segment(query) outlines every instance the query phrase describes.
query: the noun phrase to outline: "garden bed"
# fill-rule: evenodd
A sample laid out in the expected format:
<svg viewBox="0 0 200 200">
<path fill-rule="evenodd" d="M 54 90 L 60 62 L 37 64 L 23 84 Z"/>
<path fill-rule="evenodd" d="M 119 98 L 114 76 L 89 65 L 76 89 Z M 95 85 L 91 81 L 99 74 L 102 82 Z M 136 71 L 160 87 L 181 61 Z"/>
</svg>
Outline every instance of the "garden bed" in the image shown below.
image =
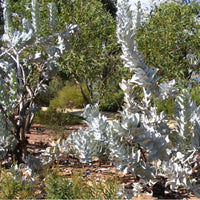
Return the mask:
<svg viewBox="0 0 200 200">
<path fill-rule="evenodd" d="M 54 165 L 54 167 L 58 167 L 63 176 L 70 179 L 73 174 L 80 174 L 83 176 L 83 180 L 88 184 L 98 183 L 102 183 L 106 180 L 112 178 L 116 179 L 119 185 L 123 185 L 127 193 L 131 192 L 133 188 L 132 183 L 138 180 L 130 174 L 117 173 L 115 167 L 109 162 L 101 164 L 96 160 L 88 165 L 84 165 L 79 162 L 77 158 L 73 157 L 70 157 L 70 155 L 66 155 L 66 157 L 59 158 Z M 57 139 L 61 136 L 66 138 L 70 133 L 75 132 L 81 127 L 86 129 L 87 125 L 83 122 L 81 124 L 65 126 L 60 130 L 63 133 L 57 135 L 54 130 L 47 126 L 39 124 L 34 124 L 31 126 L 30 133 L 26 135 L 28 139 L 28 151 L 35 155 L 39 155 L 42 150 L 49 146 L 52 141 Z M 192 195 L 187 195 L 186 191 L 182 190 L 180 193 L 166 194 L 166 199 L 180 199 L 185 198 L 196 199 L 196 197 Z M 151 188 L 146 188 L 146 190 L 137 197 L 132 198 L 134 199 L 155 199 L 150 192 Z M 116 114 L 112 113 L 102 113 L 112 120 Z M 43 198 L 42 193 L 38 197 Z M 82 112 L 81 110 L 77 112 Z"/>
</svg>

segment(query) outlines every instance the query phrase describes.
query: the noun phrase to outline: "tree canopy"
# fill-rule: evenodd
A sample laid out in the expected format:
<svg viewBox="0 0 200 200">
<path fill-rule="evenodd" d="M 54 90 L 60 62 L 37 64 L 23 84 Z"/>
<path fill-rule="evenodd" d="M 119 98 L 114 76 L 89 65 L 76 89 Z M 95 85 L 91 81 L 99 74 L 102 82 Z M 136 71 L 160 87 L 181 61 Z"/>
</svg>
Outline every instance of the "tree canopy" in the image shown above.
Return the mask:
<svg viewBox="0 0 200 200">
<path fill-rule="evenodd" d="M 53 31 L 61 31 L 65 25 L 65 20 L 72 24 L 77 24 L 80 29 L 78 36 L 70 41 L 71 45 L 70 50 L 59 62 L 62 67 L 62 71 L 67 75 L 68 79 L 72 79 L 78 86 L 87 103 L 100 103 L 103 98 L 110 98 L 114 96 L 110 94 L 118 93 L 120 89 L 118 84 L 123 76 L 127 75 L 127 70 L 122 67 L 122 63 L 120 59 L 121 51 L 120 46 L 117 42 L 115 31 L 116 31 L 116 23 L 115 19 L 116 13 L 116 0 L 87 0 L 89 1 L 79 0 L 72 1 L 70 0 L 60 0 L 58 1 L 54 1 L 58 9 L 56 16 L 55 23 L 57 23 L 56 30 Z M 45 5 L 51 1 L 49 0 L 44 0 L 40 2 L 41 7 L 40 10 L 40 17 L 44 22 L 41 26 L 41 30 L 40 34 L 43 36 L 48 35 L 51 31 L 46 13 L 49 13 L 48 7 Z M 24 15 L 31 19 L 30 6 L 24 7 L 25 2 L 30 2 L 23 0 L 16 2 L 12 1 L 11 9 L 19 11 L 19 16 Z M 16 19 L 15 26 L 21 26 Z M 87 88 L 86 92 L 83 88 Z"/>
<path fill-rule="evenodd" d="M 108 10 L 109 11 L 111 15 L 115 18 L 116 17 L 117 7 L 116 5 L 117 1 L 115 0 L 101 0 L 101 1 L 105 6 L 107 11 Z"/>
<path fill-rule="evenodd" d="M 200 49 L 199 38 L 200 34 L 199 30 L 200 26 L 199 15 L 199 4 L 194 2 L 186 5 L 184 2 L 180 3 L 166 3 L 168 2 L 163 3 L 159 6 L 155 6 L 149 15 L 148 20 L 143 23 L 139 28 L 137 32 L 137 37 L 136 39 L 139 51 L 141 51 L 144 56 L 144 61 L 150 66 L 156 67 L 160 69 L 160 75 L 162 75 L 163 79 L 170 79 L 178 78 L 184 80 L 189 80 L 193 72 L 199 73 L 200 61 L 199 63 Z"/>
<path fill-rule="evenodd" d="M 89 97 L 88 102 L 94 103 L 102 99 L 105 94 L 109 91 L 115 92 L 120 89 L 118 85 L 125 71 L 122 67 L 122 64 L 120 60 L 121 51 L 116 39 L 116 24 L 114 19 L 99 0 L 90 0 L 86 1 L 80 0 L 73 1 L 65 0 L 58 1 L 59 15 L 59 20 L 66 20 L 73 24 L 77 24 L 80 29 L 80 31 L 77 38 L 72 38 L 71 43 L 71 50 L 67 53 L 63 62 L 62 69 L 68 74 L 73 77 L 75 81 L 81 88 L 83 84 L 87 86 Z"/>
</svg>

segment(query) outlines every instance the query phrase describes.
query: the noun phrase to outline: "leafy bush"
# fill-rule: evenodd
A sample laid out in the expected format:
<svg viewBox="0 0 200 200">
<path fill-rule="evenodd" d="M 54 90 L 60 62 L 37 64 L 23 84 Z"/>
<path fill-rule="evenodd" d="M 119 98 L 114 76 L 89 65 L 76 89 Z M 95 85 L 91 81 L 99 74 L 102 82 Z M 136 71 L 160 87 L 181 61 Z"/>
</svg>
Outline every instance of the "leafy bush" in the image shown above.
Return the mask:
<svg viewBox="0 0 200 200">
<path fill-rule="evenodd" d="M 109 93 L 104 97 L 103 98 L 100 103 L 99 108 L 100 110 L 105 111 L 115 112 L 119 110 L 120 109 L 121 109 L 123 103 L 124 95 L 122 91 L 120 90 L 119 92 L 113 93 Z"/>
<path fill-rule="evenodd" d="M 63 176 L 59 175 L 57 171 L 56 173 L 55 170 L 53 173 L 48 175 L 45 182 L 46 188 L 47 198 L 50 199 L 73 199 L 73 195 L 72 186 L 70 182 L 71 181 L 66 180 Z"/>
<path fill-rule="evenodd" d="M 198 86 L 192 88 L 191 91 L 192 98 L 196 101 L 197 105 L 200 105 L 200 96 L 199 92 L 200 90 L 200 86 L 196 85 Z"/>
<path fill-rule="evenodd" d="M 51 126 L 59 126 L 70 125 L 79 124 L 83 119 L 82 117 L 75 115 L 74 115 L 70 113 L 66 113 L 60 112 L 55 109 L 51 107 L 48 107 L 50 108 L 46 111 L 42 111 L 42 110 L 37 113 L 35 117 L 34 122 L 37 123 L 43 124 Z"/>
<path fill-rule="evenodd" d="M 136 35 L 137 46 L 139 51 L 143 53 L 144 56 L 143 59 L 147 64 L 149 66 L 154 66 L 160 69 L 159 73 L 162 77 L 162 79 L 170 79 L 179 78 L 183 82 L 187 83 L 190 78 L 191 72 L 199 73 L 199 46 L 197 42 L 199 35 L 199 21 L 198 23 L 199 1 L 190 1 L 193 3 L 187 3 L 187 5 L 170 1 L 165 1 L 158 6 L 152 7 L 151 11 L 148 15 L 148 20 L 145 20 L 138 29 Z M 192 70 L 189 73 L 188 69 Z"/>
<path fill-rule="evenodd" d="M 80 108 L 84 107 L 85 104 L 86 106 L 86 102 L 83 97 L 81 93 L 76 85 L 73 85 L 69 83 L 67 83 L 65 87 L 62 88 L 58 94 L 58 96 L 54 98 L 54 99 L 50 101 L 50 106 L 54 108 Z"/>
<path fill-rule="evenodd" d="M 0 198 L 3 199 L 29 199 L 34 198 L 34 183 L 32 182 L 25 181 L 22 177 L 21 173 L 20 172 L 13 169 L 8 170 L 2 169 L 1 168 L 0 181 Z"/>
<path fill-rule="evenodd" d="M 165 111 L 168 116 L 172 117 L 174 114 L 174 99 L 170 98 L 168 98 L 163 101 L 162 102 L 158 101 L 156 103 L 157 108 L 157 112 L 160 113 L 163 111 Z"/>
<path fill-rule="evenodd" d="M 109 178 L 102 182 L 101 181 L 99 182 L 93 182 L 92 185 L 92 198 L 95 199 L 116 199 L 116 195 L 119 189 L 119 184 L 116 178 L 115 177 L 113 178 Z"/>
<path fill-rule="evenodd" d="M 111 179 L 111 178 L 101 182 L 90 181 L 84 180 L 82 175 L 76 173 L 74 174 L 69 178 L 66 177 L 59 172 L 59 169 L 55 169 L 52 173 L 48 173 L 45 183 L 46 188 L 45 189 L 47 196 L 45 196 L 49 199 L 115 199 L 118 187 L 118 183 L 116 179 Z"/>
<path fill-rule="evenodd" d="M 64 29 L 58 31 L 58 27 L 59 21 L 56 20 L 57 15 L 56 14 L 57 10 L 55 2 L 44 5 L 49 11 L 44 13 L 50 16 L 43 18 L 41 15 L 41 7 L 37 0 L 27 1 L 20 1 L 24 7 L 19 11 L 26 10 L 31 11 L 29 20 L 25 12 L 19 12 L 18 8 L 11 5 L 9 0 L 4 0 L 0 2 L 3 9 L 3 14 L 1 17 L 4 23 L 4 33 L 0 36 L 2 44 L 1 46 L 0 65 L 0 108 L 0 124 L 6 124 L 6 130 L 4 130 L 5 127 L 0 126 L 0 143 L 3 144 L 6 138 L 10 138 L 9 144 L 14 143 L 13 138 L 15 138 L 23 143 L 23 145 L 16 145 L 15 148 L 19 148 L 13 152 L 18 152 L 17 159 L 24 162 L 26 155 L 26 149 L 25 134 L 29 129 L 35 114 L 38 110 L 38 107 L 35 102 L 37 95 L 45 93 L 48 88 L 47 83 L 58 70 L 58 66 L 59 58 L 64 55 L 65 50 L 69 49 L 69 38 L 79 30 L 78 26 L 76 25 L 65 24 Z M 1 149 L 0 155 L 5 154 L 5 150 Z M 16 9 L 13 13 L 11 9 Z M 45 27 L 49 27 L 48 31 Z"/>
<path fill-rule="evenodd" d="M 16 165 L 8 169 L 1 168 L 0 177 L 0 199 L 33 199 L 37 198 L 54 199 L 115 199 L 119 187 L 118 186 L 119 183 L 116 178 L 107 178 L 104 180 L 95 181 L 95 177 L 91 177 L 89 180 L 83 176 L 82 172 L 76 172 L 69 176 L 65 176 L 58 166 L 53 166 L 53 168 L 46 168 L 38 173 L 33 173 L 32 170 L 23 164 L 24 165 Z"/>
<path fill-rule="evenodd" d="M 115 120 L 111 123 L 108 122 L 107 118 L 99 113 L 97 106 L 93 106 L 87 105 L 84 111 L 84 117 L 88 126 L 85 130 L 80 129 L 77 133 L 73 133 L 68 137 L 67 141 L 62 141 L 62 150 L 64 145 L 69 144 L 64 148 L 72 150 L 78 154 L 81 163 L 88 163 L 92 162 L 94 157 L 98 157 L 100 161 L 105 159 L 114 161 L 117 171 L 123 171 L 123 173 L 132 173 L 132 175 L 139 178 L 139 183 L 134 183 L 132 192 L 134 196 L 145 186 L 153 188 L 153 192 L 153 196 L 158 197 L 158 191 L 154 191 L 154 186 L 161 184 L 163 189 L 162 197 L 165 197 L 165 189 L 171 190 L 171 192 L 176 192 L 181 187 L 192 190 L 198 178 L 192 178 L 194 168 L 199 166 L 198 157 L 200 142 L 200 108 L 192 101 L 190 93 L 185 89 L 178 91 L 175 80 L 159 83 L 160 76 L 158 74 L 158 69 L 152 67 L 148 67 L 141 59 L 135 45 L 135 32 L 141 16 L 140 3 L 133 12 L 130 8 L 129 0 L 118 3 L 118 10 L 119 14 L 117 35 L 122 47 L 123 54 L 122 58 L 125 66 L 130 68 L 130 72 L 135 72 L 130 80 L 122 80 L 120 86 L 124 93 L 124 99 L 125 103 L 121 112 L 121 120 Z M 166 103 L 169 98 L 173 98 L 175 108 L 173 118 L 177 124 L 174 131 L 168 127 L 169 118 L 163 112 L 157 113 L 156 99 L 162 102 L 166 99 Z M 136 90 L 136 85 L 140 87 L 143 95 L 142 101 L 138 101 Z M 165 179 L 162 183 L 158 179 Z M 173 133 L 173 142 L 170 137 Z M 61 147 L 59 144 L 57 148 Z"/>
</svg>

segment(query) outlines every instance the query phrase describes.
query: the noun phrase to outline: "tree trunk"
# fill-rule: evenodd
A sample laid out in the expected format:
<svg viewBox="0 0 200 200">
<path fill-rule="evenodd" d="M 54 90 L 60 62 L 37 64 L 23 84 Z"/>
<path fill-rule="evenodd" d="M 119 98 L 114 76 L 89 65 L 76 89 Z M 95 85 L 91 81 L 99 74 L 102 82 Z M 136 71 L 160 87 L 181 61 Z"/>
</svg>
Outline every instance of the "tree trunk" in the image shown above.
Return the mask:
<svg viewBox="0 0 200 200">
<path fill-rule="evenodd" d="M 80 83 L 76 78 L 73 73 L 71 73 L 72 77 L 77 85 L 83 97 L 87 104 L 91 103 L 90 102 L 83 90 L 83 89 Z"/>
<path fill-rule="evenodd" d="M 16 148 L 14 152 L 14 160 L 18 162 L 19 163 L 20 163 L 24 162 L 27 155 L 27 141 L 25 135 L 24 127 L 22 126 L 18 126 L 17 130 L 16 131 L 16 136 L 18 140 L 18 143 Z"/>
<path fill-rule="evenodd" d="M 27 141 L 25 136 L 26 118 L 25 111 L 24 102 L 22 102 L 19 107 L 18 115 L 16 119 L 16 123 L 17 127 L 15 131 L 17 139 L 18 139 L 18 144 L 15 152 L 13 153 L 17 154 L 15 156 L 16 161 L 20 163 L 25 161 L 25 159 L 27 155 Z"/>
</svg>

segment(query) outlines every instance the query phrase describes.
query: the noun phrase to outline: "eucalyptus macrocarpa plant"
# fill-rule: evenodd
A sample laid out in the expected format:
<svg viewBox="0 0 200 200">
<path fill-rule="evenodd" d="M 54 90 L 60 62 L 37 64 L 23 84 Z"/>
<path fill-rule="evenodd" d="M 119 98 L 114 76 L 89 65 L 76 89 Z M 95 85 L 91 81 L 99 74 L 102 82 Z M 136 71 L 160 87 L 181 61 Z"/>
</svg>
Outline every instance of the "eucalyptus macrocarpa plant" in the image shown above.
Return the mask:
<svg viewBox="0 0 200 200">
<path fill-rule="evenodd" d="M 118 10 L 118 15 L 117 36 L 123 52 L 122 58 L 125 67 L 129 67 L 130 71 L 134 73 L 130 80 L 122 80 L 121 87 L 124 92 L 125 98 L 125 102 L 121 116 L 121 120 L 115 120 L 110 124 L 105 117 L 99 113 L 97 106 L 86 106 L 84 113 L 88 128 L 85 130 L 80 129 L 77 133 L 73 133 L 63 144 L 68 144 L 64 149 L 69 152 L 73 149 L 79 157 L 81 162 L 86 163 L 92 162 L 94 157 L 100 160 L 104 157 L 112 161 L 116 165 L 116 169 L 125 173 L 130 172 L 136 177 L 139 177 L 139 183 L 152 185 L 159 181 L 162 181 L 163 193 L 167 185 L 172 191 L 181 186 L 192 189 L 197 179 L 191 176 L 195 168 L 198 164 L 198 155 L 200 144 L 200 115 L 199 108 L 191 99 L 190 95 L 186 89 L 179 91 L 175 86 L 175 80 L 159 83 L 159 77 L 157 74 L 158 69 L 148 66 L 142 62 L 142 58 L 140 54 L 137 50 L 137 46 L 135 40 L 135 35 L 141 19 L 141 3 L 137 4 L 133 11 L 129 0 L 125 0 L 117 4 Z M 170 97 L 175 99 L 175 112 L 174 119 L 178 123 L 174 130 L 170 129 L 168 124 L 169 119 L 164 112 L 157 113 L 157 108 L 155 103 L 155 99 L 163 100 Z M 143 99 L 139 101 L 136 97 L 136 87 L 140 86 L 143 92 Z M 134 185 L 141 189 L 138 184 Z"/>
<path fill-rule="evenodd" d="M 75 25 L 66 24 L 62 32 L 56 33 L 56 26 L 57 22 L 56 13 L 56 3 L 49 3 L 49 22 L 50 30 L 48 35 L 44 36 L 42 35 L 40 14 L 40 7 L 37 0 L 32 0 L 30 5 L 25 5 L 27 9 L 31 9 L 32 21 L 26 18 L 20 19 L 17 13 L 10 13 L 10 5 L 9 0 L 2 0 L 4 27 L 4 33 L 1 38 L 3 44 L 0 51 L 0 128 L 0 138 L 1 156 L 6 154 L 10 150 L 15 150 L 19 157 L 17 159 L 25 158 L 26 150 L 26 143 L 25 132 L 29 130 L 31 124 L 35 113 L 39 109 L 35 103 L 35 99 L 39 93 L 45 92 L 48 89 L 47 82 L 55 73 L 58 69 L 59 66 L 57 61 L 69 46 L 69 39 L 79 28 Z M 23 26 L 17 28 L 12 26 L 11 19 L 15 16 Z"/>
<path fill-rule="evenodd" d="M 193 172 L 193 168 L 197 163 L 198 153 L 200 145 L 200 132 L 199 125 L 200 121 L 199 109 L 193 101 L 188 93 L 184 88 L 177 97 L 177 90 L 175 87 L 175 80 L 165 82 L 158 84 L 159 77 L 156 73 L 158 69 L 146 66 L 143 62 L 137 49 L 135 39 L 135 35 L 141 16 L 140 4 L 137 5 L 137 9 L 131 10 L 129 0 L 125 0 L 121 3 L 118 3 L 118 25 L 117 32 L 118 40 L 121 44 L 123 53 L 122 57 L 125 67 L 129 67 L 134 73 L 131 80 L 121 82 L 121 87 L 125 94 L 125 105 L 122 114 L 122 122 L 113 122 L 113 140 L 111 144 L 113 153 L 113 157 L 119 160 L 118 168 L 126 171 L 131 171 L 135 176 L 140 175 L 142 180 L 148 181 L 155 181 L 158 176 L 166 177 L 166 184 L 170 185 L 172 190 L 180 186 L 189 187 L 196 181 L 189 177 Z M 173 98 L 176 96 L 175 114 L 174 118 L 177 122 L 177 130 L 170 130 L 168 126 L 168 119 L 163 111 L 159 115 L 156 111 L 155 98 L 163 100 L 167 97 Z M 142 87 L 144 97 L 141 102 L 137 102 L 134 91 L 136 85 Z M 126 162 L 121 162 L 124 155 L 127 155 L 123 158 Z M 120 149 L 124 149 L 124 153 Z"/>
</svg>

